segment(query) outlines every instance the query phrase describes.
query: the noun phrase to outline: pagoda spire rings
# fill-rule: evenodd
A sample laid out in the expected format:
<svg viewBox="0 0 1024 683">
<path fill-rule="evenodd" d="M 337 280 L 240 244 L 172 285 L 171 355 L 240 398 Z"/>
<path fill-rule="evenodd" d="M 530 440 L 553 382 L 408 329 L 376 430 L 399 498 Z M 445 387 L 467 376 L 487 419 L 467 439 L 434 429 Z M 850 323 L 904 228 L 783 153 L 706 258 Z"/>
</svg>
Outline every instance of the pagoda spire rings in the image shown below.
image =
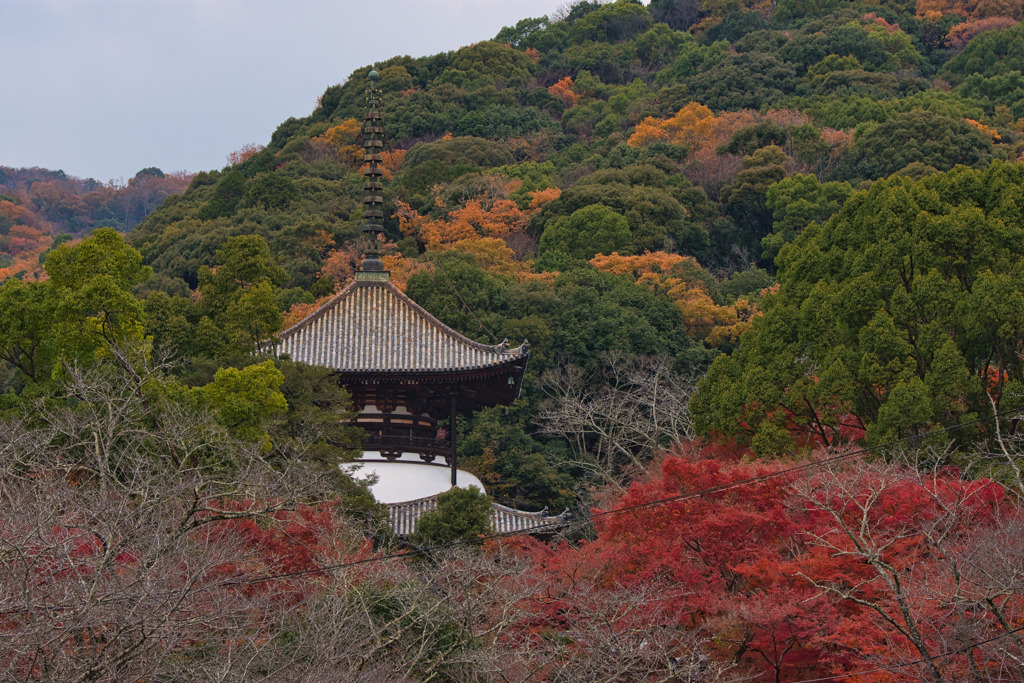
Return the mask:
<svg viewBox="0 0 1024 683">
<path fill-rule="evenodd" d="M 381 258 L 381 248 L 383 232 L 382 222 L 384 217 L 383 202 L 383 173 L 382 166 L 384 141 L 382 92 L 379 86 L 379 74 L 373 69 L 368 75 L 369 83 L 366 99 L 366 111 L 363 128 L 364 140 L 364 187 L 362 236 L 363 240 L 363 262 L 356 276 L 356 280 L 385 280 L 389 279 Z"/>
</svg>

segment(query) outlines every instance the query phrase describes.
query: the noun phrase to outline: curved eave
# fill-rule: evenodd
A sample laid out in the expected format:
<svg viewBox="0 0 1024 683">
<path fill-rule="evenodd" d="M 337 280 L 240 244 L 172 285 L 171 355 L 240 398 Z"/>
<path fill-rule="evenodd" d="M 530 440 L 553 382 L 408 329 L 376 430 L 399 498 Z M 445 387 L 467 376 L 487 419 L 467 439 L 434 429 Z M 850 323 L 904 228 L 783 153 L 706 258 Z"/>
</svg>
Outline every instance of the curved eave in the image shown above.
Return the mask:
<svg viewBox="0 0 1024 683">
<path fill-rule="evenodd" d="M 264 343 L 263 347 L 278 355 L 286 353 L 296 360 L 334 369 L 344 373 L 365 373 L 394 375 L 406 373 L 471 372 L 501 368 L 529 358 L 529 347 L 525 344 L 510 349 L 506 344 L 486 345 L 468 338 L 444 324 L 387 281 L 355 281 L 308 316 L 280 333 L 276 338 Z"/>
<path fill-rule="evenodd" d="M 332 368 L 339 375 L 364 376 L 369 379 L 378 378 L 392 378 L 407 377 L 421 379 L 428 379 L 435 376 L 439 379 L 463 376 L 484 376 L 501 373 L 504 369 L 516 369 L 516 365 L 524 367 L 529 358 L 528 350 L 519 355 L 499 360 L 485 365 L 469 366 L 447 369 L 423 369 L 419 370 L 387 369 L 373 370 L 349 368 Z"/>
</svg>

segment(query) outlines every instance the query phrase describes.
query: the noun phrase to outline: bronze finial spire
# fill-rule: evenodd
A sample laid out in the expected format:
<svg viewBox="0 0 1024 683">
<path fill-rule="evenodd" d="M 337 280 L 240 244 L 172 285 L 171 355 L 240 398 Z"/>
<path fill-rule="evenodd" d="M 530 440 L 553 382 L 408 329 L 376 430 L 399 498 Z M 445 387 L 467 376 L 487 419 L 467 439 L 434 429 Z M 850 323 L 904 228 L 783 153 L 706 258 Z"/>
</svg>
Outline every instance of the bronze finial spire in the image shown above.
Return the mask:
<svg viewBox="0 0 1024 683">
<path fill-rule="evenodd" d="M 383 191 L 381 162 L 383 153 L 383 117 L 382 92 L 378 86 L 379 76 L 376 70 L 371 70 L 368 75 L 369 83 L 366 100 L 367 104 L 363 130 L 364 135 L 365 189 L 362 232 L 364 259 L 356 276 L 356 280 L 371 281 L 385 281 L 389 279 L 389 274 L 384 268 L 381 258 L 381 247 L 383 211 Z"/>
</svg>

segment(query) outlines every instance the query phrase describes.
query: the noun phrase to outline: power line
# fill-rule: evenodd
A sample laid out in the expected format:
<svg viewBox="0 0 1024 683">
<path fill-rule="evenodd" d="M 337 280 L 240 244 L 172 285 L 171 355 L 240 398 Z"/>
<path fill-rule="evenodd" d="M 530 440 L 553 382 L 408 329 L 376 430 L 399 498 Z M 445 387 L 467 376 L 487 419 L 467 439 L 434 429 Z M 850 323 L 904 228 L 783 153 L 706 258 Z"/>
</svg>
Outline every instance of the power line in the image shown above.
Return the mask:
<svg viewBox="0 0 1024 683">
<path fill-rule="evenodd" d="M 675 502 L 701 497 L 814 469 L 870 452 L 875 449 L 907 443 L 930 435 L 957 431 L 966 427 L 993 419 L 1005 417 L 1002 413 L 989 416 L 947 427 L 938 428 L 924 435 L 911 436 L 857 449 L 827 458 L 752 477 L 639 504 L 585 515 L 571 522 L 504 534 L 495 533 L 472 539 L 462 539 L 433 546 L 327 565 L 314 568 L 254 577 L 221 581 L 204 587 L 206 589 L 263 583 L 315 574 L 329 573 L 353 567 L 391 560 L 423 556 L 438 551 L 469 544 L 476 544 L 489 540 L 514 537 L 542 530 L 556 531 L 567 528 L 579 528 L 595 519 L 651 508 Z M 961 649 L 900 665 L 904 667 L 947 656 L 997 640 L 1024 629 L 1021 627 L 987 640 L 968 645 Z M 838 676 L 800 681 L 799 683 L 813 683 L 838 679 L 854 675 L 889 670 L 885 669 L 875 669 L 870 671 L 849 673 Z M 5 610 L 0 614 L 22 612 L 26 610 Z M 132 599 L 125 597 L 115 601 L 126 602 Z"/>
<path fill-rule="evenodd" d="M 484 541 L 535 533 L 539 531 L 555 531 L 567 528 L 580 527 L 595 519 L 700 497 L 774 479 L 825 466 L 879 449 L 910 442 L 932 435 L 957 431 L 969 426 L 1004 417 L 1004 413 L 988 416 L 950 426 L 943 426 L 925 434 L 900 438 L 872 446 L 868 446 L 820 460 L 732 482 L 625 507 L 583 515 L 573 521 L 561 524 L 544 526 L 511 533 L 495 533 L 471 539 L 463 539 L 433 546 L 330 565 L 317 568 L 226 582 L 226 585 L 239 585 L 334 571 L 373 562 L 427 555 L 433 552 L 463 545 L 476 544 Z"/>
<path fill-rule="evenodd" d="M 907 443 L 933 434 L 952 432 L 993 419 L 1003 418 L 1004 414 L 993 415 L 933 430 L 927 434 L 911 436 L 857 449 L 831 457 L 769 473 L 630 506 L 583 515 L 572 521 L 555 525 L 548 525 L 511 533 L 494 533 L 471 539 L 462 539 L 442 544 L 333 564 L 313 568 L 254 577 L 226 580 L 208 587 L 224 587 L 263 583 L 309 575 L 327 573 L 358 566 L 392 560 L 425 556 L 437 551 L 470 544 L 476 545 L 485 541 L 512 537 L 544 531 L 572 530 L 580 528 L 596 519 L 705 496 L 806 471 L 868 453 L 875 449 Z"/>
<path fill-rule="evenodd" d="M 1024 625 L 1004 632 L 998 635 L 982 641 L 973 642 L 959 648 L 909 662 L 893 665 L 889 667 L 879 667 L 874 669 L 855 671 L 833 676 L 795 681 L 794 683 L 817 683 L 835 680 L 881 672 L 890 672 L 894 669 L 905 668 L 959 654 L 1001 639 L 1024 630 Z"/>
<path fill-rule="evenodd" d="M 952 432 L 1002 415 L 980 418 L 948 427 L 941 427 L 926 434 L 911 436 L 853 450 L 842 454 L 792 467 L 786 469 L 712 487 L 622 508 L 590 514 L 587 519 L 596 518 L 628 511 L 650 507 L 706 495 L 789 475 L 824 466 L 870 452 L 875 449 L 885 448 L 920 439 L 938 433 Z"/>
</svg>

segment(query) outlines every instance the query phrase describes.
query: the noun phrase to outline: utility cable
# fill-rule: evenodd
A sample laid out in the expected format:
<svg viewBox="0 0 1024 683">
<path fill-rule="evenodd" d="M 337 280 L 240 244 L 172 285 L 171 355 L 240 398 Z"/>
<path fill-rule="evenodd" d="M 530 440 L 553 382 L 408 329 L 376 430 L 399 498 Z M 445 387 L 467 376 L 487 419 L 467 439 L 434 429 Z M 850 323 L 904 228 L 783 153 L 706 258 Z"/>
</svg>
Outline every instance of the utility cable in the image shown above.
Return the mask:
<svg viewBox="0 0 1024 683">
<path fill-rule="evenodd" d="M 464 545 L 546 531 L 580 528 L 596 519 L 654 507 L 684 500 L 701 497 L 806 471 L 868 453 L 875 449 L 907 443 L 933 434 L 954 432 L 969 426 L 990 420 L 1006 417 L 1003 413 L 989 416 L 947 427 L 942 427 L 923 435 L 916 435 L 893 440 L 880 444 L 860 448 L 827 458 L 752 477 L 639 504 L 584 515 L 565 523 L 548 525 L 511 533 L 494 533 L 471 539 L 461 539 L 446 543 L 394 553 L 288 572 L 283 572 L 256 577 L 227 580 L 208 585 L 204 589 L 256 584 L 316 574 L 330 573 L 344 569 L 391 560 L 424 556 L 434 552 Z M 876 669 L 866 672 L 856 672 L 828 678 L 808 679 L 798 683 L 812 683 L 837 679 L 859 674 L 886 670 Z M 1024 629 L 1022 627 L 987 640 L 971 644 L 962 649 L 980 646 Z M 932 659 L 957 654 L 958 650 L 937 655 Z M 907 666 L 928 661 L 923 659 L 902 665 Z M 25 610 L 5 610 L 0 614 L 21 612 Z M 130 601 L 127 597 L 117 601 Z"/>
<path fill-rule="evenodd" d="M 982 641 L 972 642 L 959 648 L 947 651 L 931 656 L 900 664 L 896 664 L 889 667 L 881 667 L 869 670 L 854 671 L 832 676 L 810 679 L 802 679 L 793 683 L 817 683 L 836 680 L 882 672 L 887 672 L 891 673 L 893 669 L 905 668 L 963 653 L 978 647 L 1001 639 L 1024 630 L 1024 625 L 1004 632 L 998 635 Z"/>
<path fill-rule="evenodd" d="M 547 525 L 510 533 L 494 533 L 470 539 L 462 539 L 442 544 L 347 562 L 328 565 L 313 569 L 306 569 L 227 582 L 231 585 L 258 583 L 279 579 L 333 571 L 374 562 L 428 555 L 433 552 L 463 545 L 478 544 L 484 541 L 535 533 L 583 526 L 592 520 L 700 497 L 770 480 L 825 466 L 879 449 L 898 445 L 940 433 L 954 432 L 970 426 L 991 420 L 1006 417 L 1003 413 L 988 416 L 946 427 L 941 427 L 924 434 L 900 438 L 872 446 L 867 446 L 834 456 L 769 473 L 655 500 L 619 508 L 586 514 L 564 523 Z"/>
</svg>

